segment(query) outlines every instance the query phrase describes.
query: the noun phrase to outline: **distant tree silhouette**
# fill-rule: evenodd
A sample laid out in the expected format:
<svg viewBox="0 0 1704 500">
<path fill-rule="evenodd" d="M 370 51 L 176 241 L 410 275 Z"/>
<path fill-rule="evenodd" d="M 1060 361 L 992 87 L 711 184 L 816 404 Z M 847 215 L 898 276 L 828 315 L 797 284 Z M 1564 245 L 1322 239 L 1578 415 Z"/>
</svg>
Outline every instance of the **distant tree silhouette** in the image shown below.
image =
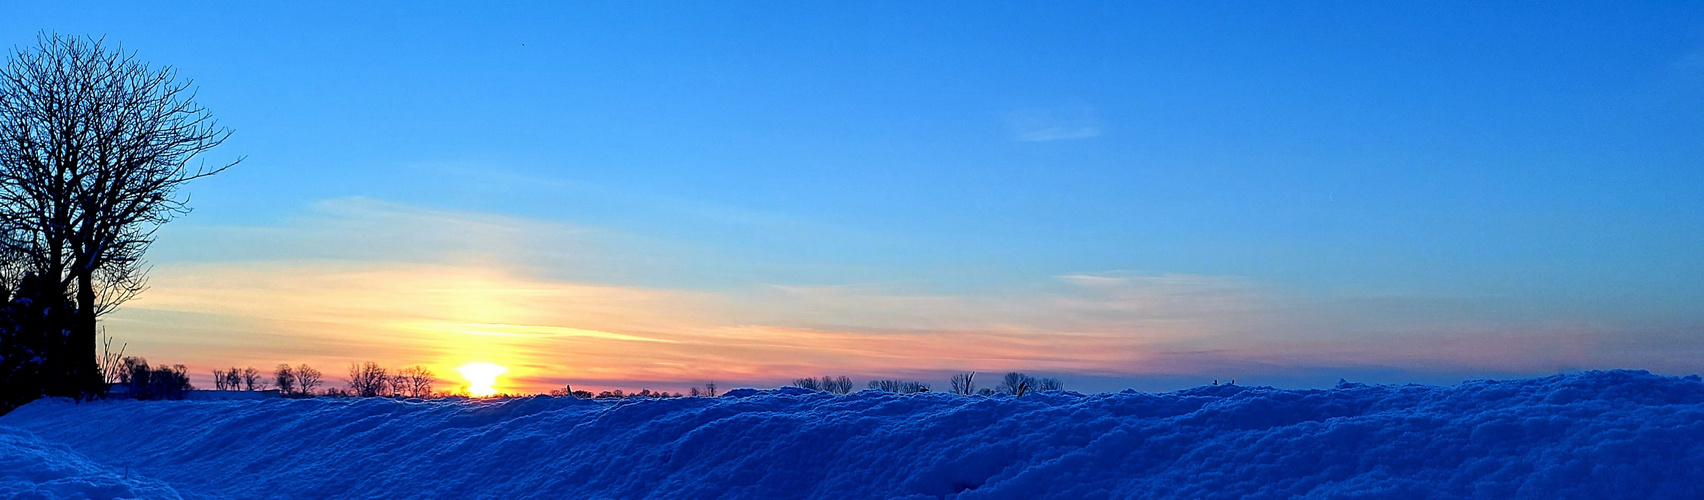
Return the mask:
<svg viewBox="0 0 1704 500">
<path fill-rule="evenodd" d="M 36 47 L 12 51 L 7 65 L 0 68 L 0 238 L 1 272 L 27 271 L 43 277 L 57 295 L 73 300 L 77 305 L 57 328 L 72 331 L 63 349 L 50 354 L 48 394 L 86 398 L 103 392 L 97 349 L 97 318 L 144 290 L 146 269 L 142 258 L 160 225 L 189 210 L 177 191 L 189 181 L 215 174 L 235 164 L 191 168 L 191 159 L 221 144 L 229 135 L 194 100 L 194 90 L 168 66 L 152 67 L 95 39 L 42 33 Z"/>
<path fill-rule="evenodd" d="M 716 383 L 712 381 L 705 384 L 705 396 L 710 397 L 717 397 L 717 387 Z"/>
<path fill-rule="evenodd" d="M 351 363 L 349 369 L 349 388 L 352 395 L 359 397 L 375 397 L 384 394 L 388 387 L 389 378 L 387 370 L 374 362 L 369 361 L 362 364 Z"/>
<path fill-rule="evenodd" d="M 950 380 L 950 392 L 954 394 L 967 396 L 975 394 L 974 381 L 975 372 L 963 373 L 954 375 Z"/>
<path fill-rule="evenodd" d="M 312 396 L 315 388 L 321 384 L 322 379 L 322 375 L 320 371 L 306 364 L 301 364 L 295 369 L 294 373 L 299 396 Z"/>
<path fill-rule="evenodd" d="M 273 379 L 281 395 L 286 397 L 295 395 L 296 385 L 296 378 L 294 369 L 289 364 L 279 364 L 275 369 Z"/>
<path fill-rule="evenodd" d="M 226 390 L 236 391 L 241 390 L 243 386 L 242 371 L 235 367 L 231 367 L 222 373 L 225 381 Z"/>
<path fill-rule="evenodd" d="M 853 387 L 853 383 L 851 379 L 845 376 L 834 377 L 825 375 L 819 379 L 811 378 L 800 378 L 793 381 L 794 386 L 810 390 L 823 391 L 842 395 L 850 393 Z"/>
<path fill-rule="evenodd" d="M 400 370 L 386 379 L 384 394 L 390 396 L 399 398 L 407 396 L 409 384 L 409 378 L 401 373 Z"/>
<path fill-rule="evenodd" d="M 249 391 L 266 390 L 268 387 L 268 382 L 262 375 L 260 371 L 252 367 L 245 367 L 240 374 L 243 390 Z"/>
<path fill-rule="evenodd" d="M 832 379 L 828 376 L 824 376 L 821 382 L 824 390 L 831 393 L 839 395 L 849 394 L 852 390 L 854 385 L 851 379 L 845 376 L 839 376 Z"/>
<path fill-rule="evenodd" d="M 696 387 L 691 387 L 689 390 L 689 397 L 701 397 L 701 391 Z"/>
<path fill-rule="evenodd" d="M 1039 378 L 1035 380 L 1035 390 L 1040 391 L 1064 391 L 1064 384 L 1062 380 L 1054 378 Z"/>
<path fill-rule="evenodd" d="M 417 365 L 400 371 L 396 376 L 404 383 L 396 393 L 400 398 L 406 393 L 406 397 L 419 398 L 426 398 L 431 396 L 434 382 L 434 375 L 432 371 L 424 366 Z"/>
<path fill-rule="evenodd" d="M 929 384 L 921 382 L 894 380 L 874 380 L 868 383 L 868 388 L 888 392 L 903 394 L 908 394 L 925 392 L 929 392 L 930 388 Z"/>
<path fill-rule="evenodd" d="M 996 391 L 1016 396 L 1021 396 L 1034 389 L 1035 383 L 1033 378 L 1021 372 L 1009 372 L 1003 378 L 1000 384 L 995 387 Z"/>
</svg>

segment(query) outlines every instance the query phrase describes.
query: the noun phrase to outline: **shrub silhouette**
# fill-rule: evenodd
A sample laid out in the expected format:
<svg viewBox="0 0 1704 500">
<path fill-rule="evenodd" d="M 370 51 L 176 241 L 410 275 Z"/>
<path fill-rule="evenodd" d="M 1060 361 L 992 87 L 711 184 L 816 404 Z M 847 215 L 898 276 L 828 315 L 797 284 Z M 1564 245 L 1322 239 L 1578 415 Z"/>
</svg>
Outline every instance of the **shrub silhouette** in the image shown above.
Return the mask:
<svg viewBox="0 0 1704 500">
<path fill-rule="evenodd" d="M 19 279 L 17 290 L 5 290 L 10 298 L 0 309 L 0 414 L 42 396 L 81 396 L 85 388 L 66 375 L 71 368 L 66 364 L 82 361 L 80 357 L 62 355 L 69 347 L 69 339 L 75 329 L 72 303 L 57 291 L 50 280 L 31 273 Z"/>
<path fill-rule="evenodd" d="M 121 360 L 118 372 L 119 382 L 130 387 L 130 396 L 140 400 L 166 399 L 173 400 L 183 399 L 189 390 L 193 390 L 187 375 L 187 368 L 183 365 L 179 364 L 168 367 L 151 368 L 144 358 L 134 357 L 126 357 Z"/>
</svg>

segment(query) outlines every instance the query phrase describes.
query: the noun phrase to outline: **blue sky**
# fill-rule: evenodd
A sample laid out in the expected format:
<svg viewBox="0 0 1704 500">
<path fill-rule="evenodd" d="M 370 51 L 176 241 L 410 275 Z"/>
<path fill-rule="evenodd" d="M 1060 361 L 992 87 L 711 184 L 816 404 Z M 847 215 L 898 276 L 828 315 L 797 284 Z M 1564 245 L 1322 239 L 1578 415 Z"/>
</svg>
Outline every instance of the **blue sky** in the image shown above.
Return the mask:
<svg viewBox="0 0 1704 500">
<path fill-rule="evenodd" d="M 555 284 L 716 295 L 715 324 L 857 331 L 905 326 L 873 324 L 871 317 L 910 317 L 942 332 L 998 329 L 977 322 L 1030 305 L 1036 309 L 992 324 L 1017 326 L 1040 345 L 1061 329 L 1093 330 L 1131 351 L 1121 372 L 1119 361 L 1051 369 L 1110 387 L 1233 372 L 1293 385 L 1330 382 L 1344 373 L 1406 382 L 1616 366 L 1694 373 L 1704 325 L 1704 167 L 1704 8 L 1685 3 L 1368 4 L 900 3 L 776 3 L 433 5 L 13 4 L 0 19 L 0 42 L 28 46 L 39 30 L 103 37 L 196 81 L 201 102 L 236 133 L 209 161 L 248 156 L 239 168 L 192 186 L 194 213 L 168 226 L 152 255 L 158 296 L 188 296 L 217 265 L 301 275 L 300 265 L 402 262 L 504 270 L 505 276 Z M 208 331 L 273 331 L 279 312 L 227 311 L 208 303 L 150 306 L 146 296 L 115 319 L 135 322 L 142 349 L 162 358 L 332 359 L 323 353 L 201 349 L 151 333 L 193 320 L 148 314 L 192 315 Z M 1192 301 L 1081 326 L 1085 312 L 1050 305 L 1108 282 L 1170 297 L 1237 296 L 1245 320 L 1221 325 L 1222 309 Z M 765 290 L 858 292 L 829 311 L 767 296 Z M 1465 346 L 1420 356 L 1365 357 L 1406 348 L 1387 339 Z M 664 384 L 697 376 L 672 372 L 597 380 Z M 724 377 L 758 383 L 785 370 L 770 365 Z M 990 369 L 1053 364 L 1008 352 Z M 893 306 L 893 297 L 938 297 L 958 305 Z M 532 326 L 579 328 L 580 319 L 562 316 Z M 1564 345 L 1559 353 L 1534 355 L 1532 345 Z M 610 318 L 599 332 L 638 328 Z M 532 384 L 559 367 L 539 361 Z M 1321 344 L 1360 346 L 1331 356 Z M 847 362 L 849 372 L 891 365 Z M 242 287 L 289 289 L 263 279 Z"/>
</svg>

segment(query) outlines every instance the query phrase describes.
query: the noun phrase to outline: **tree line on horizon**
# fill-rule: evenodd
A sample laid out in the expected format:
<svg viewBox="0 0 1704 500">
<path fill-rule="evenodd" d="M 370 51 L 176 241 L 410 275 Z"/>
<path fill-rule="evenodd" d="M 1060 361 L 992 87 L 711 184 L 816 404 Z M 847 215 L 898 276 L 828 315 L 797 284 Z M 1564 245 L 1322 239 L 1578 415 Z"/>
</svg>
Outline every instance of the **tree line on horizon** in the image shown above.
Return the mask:
<svg viewBox="0 0 1704 500">
<path fill-rule="evenodd" d="M 316 391 L 324 382 L 323 373 L 309 365 L 279 364 L 270 376 L 252 367 L 211 370 L 215 391 L 278 391 L 278 397 L 293 398 L 325 397 L 439 398 L 464 395 L 449 391 L 433 391 L 436 381 L 433 371 L 421 365 L 393 370 L 370 361 L 350 364 L 345 388 L 332 388 Z M 145 359 L 137 357 L 119 357 L 109 375 L 114 387 L 122 388 L 126 397 L 137 399 L 181 399 L 196 388 L 190 385 L 185 365 L 151 367 Z M 951 376 L 947 393 L 962 396 L 990 396 L 1004 394 L 1020 397 L 1028 393 L 1065 390 L 1060 379 L 1032 377 L 1021 372 L 1008 372 L 994 387 L 978 389 L 975 384 L 976 371 Z M 719 395 L 717 383 L 711 382 L 683 393 L 643 389 L 632 392 L 615 389 L 595 393 L 574 389 L 569 385 L 546 392 L 548 396 L 596 399 L 715 397 Z M 801 378 L 790 381 L 794 387 L 840 395 L 851 394 L 854 384 L 849 376 L 824 376 L 820 378 Z M 876 379 L 868 382 L 865 389 L 898 394 L 931 393 L 932 385 L 926 382 L 891 379 Z M 503 393 L 492 397 L 524 397 L 528 394 Z"/>
<path fill-rule="evenodd" d="M 1037 391 L 1064 391 L 1064 382 L 1058 379 L 1032 377 L 1021 372 L 1010 372 L 993 388 L 976 389 L 974 382 L 975 372 L 955 374 L 949 381 L 949 393 L 964 396 L 990 396 L 996 394 L 1006 394 L 1018 396 Z M 850 394 L 853 384 L 850 378 L 845 376 L 824 376 L 820 378 L 801 378 L 791 381 L 795 387 L 841 395 Z M 932 386 L 926 382 L 880 379 L 869 381 L 867 389 L 902 394 L 930 392 Z"/>
</svg>

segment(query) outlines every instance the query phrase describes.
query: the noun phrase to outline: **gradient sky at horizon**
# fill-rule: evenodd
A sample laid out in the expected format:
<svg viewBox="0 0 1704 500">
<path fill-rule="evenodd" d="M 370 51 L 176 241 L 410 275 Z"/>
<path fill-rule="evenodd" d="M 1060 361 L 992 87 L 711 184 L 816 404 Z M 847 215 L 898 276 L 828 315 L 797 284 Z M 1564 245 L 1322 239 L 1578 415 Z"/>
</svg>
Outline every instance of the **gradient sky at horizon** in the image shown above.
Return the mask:
<svg viewBox="0 0 1704 500">
<path fill-rule="evenodd" d="M 1062 377 L 1077 390 L 1170 389 L 1221 379 L 1295 387 L 1349 380 L 1430 383 L 1608 367 L 1695 374 L 1704 348 L 1704 6 L 1685 2 L 1624 4 L 1342 3 L 1167 5 L 1140 3 L 526 3 L 499 7 L 424 3 L 250 5 L 59 2 L 0 6 L 0 43 L 30 47 L 41 30 L 102 37 L 197 82 L 200 102 L 236 134 L 207 161 L 248 157 L 237 169 L 191 185 L 193 213 L 166 226 L 150 256 L 154 288 L 106 320 L 108 332 L 151 360 L 187 363 L 198 380 L 216 366 L 314 362 L 335 381 L 348 361 L 429 365 L 446 380 L 461 362 L 488 361 L 511 366 L 509 386 L 684 390 L 689 384 L 772 385 L 806 374 L 920 378 L 942 385 L 950 372 L 1023 370 Z"/>
</svg>

